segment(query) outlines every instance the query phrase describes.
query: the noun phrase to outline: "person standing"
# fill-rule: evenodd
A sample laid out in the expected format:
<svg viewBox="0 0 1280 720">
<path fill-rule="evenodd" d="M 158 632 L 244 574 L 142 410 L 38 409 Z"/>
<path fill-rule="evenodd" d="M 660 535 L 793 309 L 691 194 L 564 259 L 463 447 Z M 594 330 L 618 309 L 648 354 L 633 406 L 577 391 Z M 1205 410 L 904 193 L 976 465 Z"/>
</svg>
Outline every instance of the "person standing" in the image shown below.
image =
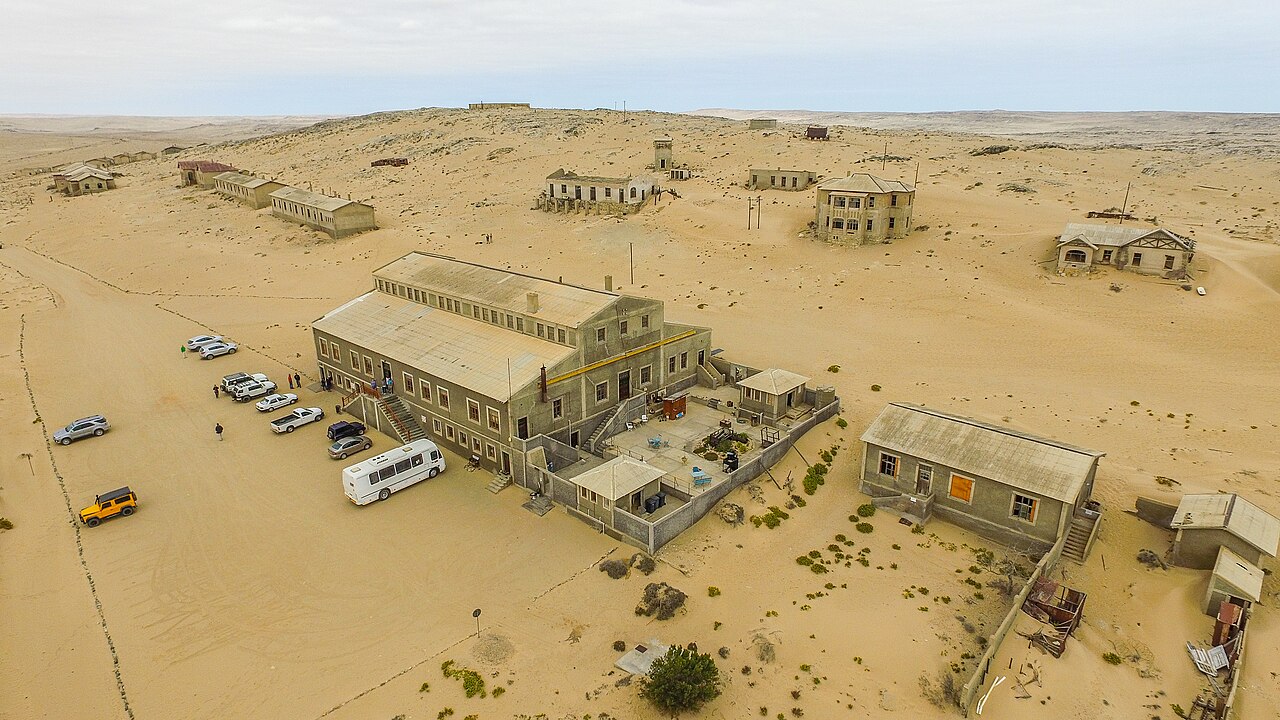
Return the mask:
<svg viewBox="0 0 1280 720">
<path fill-rule="evenodd" d="M 289 389 L 294 389 L 294 384 L 293 377 L 291 376 L 286 376 L 288 377 Z"/>
<path fill-rule="evenodd" d="M 297 389 L 301 389 L 301 379 L 300 374 L 295 372 L 293 376 L 293 380 L 294 384 Z"/>
<path fill-rule="evenodd" d="M 215 423 L 215 433 L 219 441 L 222 441 L 223 437 L 224 427 L 219 423 Z"/>
<path fill-rule="evenodd" d="M 220 394 L 220 390 L 218 385 L 214 385 L 213 388 L 213 395 L 215 399 L 219 398 Z"/>
</svg>

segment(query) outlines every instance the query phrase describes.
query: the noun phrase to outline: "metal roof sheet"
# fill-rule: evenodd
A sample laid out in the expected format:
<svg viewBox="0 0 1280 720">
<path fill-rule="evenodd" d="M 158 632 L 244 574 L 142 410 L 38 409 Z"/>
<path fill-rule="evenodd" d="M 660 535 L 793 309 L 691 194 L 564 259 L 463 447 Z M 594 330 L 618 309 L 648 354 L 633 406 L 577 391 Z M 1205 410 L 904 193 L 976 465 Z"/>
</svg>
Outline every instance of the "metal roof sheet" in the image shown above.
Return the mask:
<svg viewBox="0 0 1280 720">
<path fill-rule="evenodd" d="M 286 186 L 269 194 L 272 198 L 276 198 L 326 211 L 334 211 L 350 205 L 361 205 L 372 208 L 363 203 L 338 197 L 333 197 L 289 186 Z"/>
<path fill-rule="evenodd" d="M 822 182 L 817 186 L 819 190 L 873 193 L 915 192 L 913 187 L 897 180 L 886 180 L 867 173 L 852 173 L 846 177 L 829 179 Z"/>
<path fill-rule="evenodd" d="M 60 174 L 67 180 L 73 182 L 80 181 L 90 177 L 105 180 L 109 180 L 113 179 L 113 175 L 108 172 L 88 166 L 84 166 L 73 170 L 62 173 Z"/>
<path fill-rule="evenodd" d="M 1221 546 L 1213 570 L 1213 576 L 1222 580 L 1233 587 L 1243 592 L 1249 600 L 1256 602 L 1261 598 L 1264 579 L 1264 573 L 1262 569 L 1242 558 L 1225 546 Z"/>
<path fill-rule="evenodd" d="M 616 293 L 590 289 L 428 253 L 412 252 L 375 271 L 373 276 L 489 307 L 495 307 L 557 325 L 576 327 L 620 298 Z M 537 292 L 539 308 L 536 313 L 528 313 L 527 294 Z"/>
<path fill-rule="evenodd" d="M 1236 494 L 1184 494 L 1170 526 L 1176 529 L 1225 529 L 1269 556 L 1275 557 L 1280 546 L 1280 520 Z"/>
<path fill-rule="evenodd" d="M 737 383 L 741 387 L 760 391 L 777 396 L 788 392 L 807 383 L 811 379 L 786 370 L 770 368 L 755 374 Z"/>
<path fill-rule="evenodd" d="M 221 180 L 235 185 L 253 189 L 269 184 L 275 184 L 283 186 L 283 184 L 272 179 L 259 177 L 238 172 L 228 171 L 215 176 L 214 180 Z"/>
<path fill-rule="evenodd" d="M 542 365 L 549 367 L 575 354 L 575 349 L 464 317 L 460 315 L 376 291 L 371 291 L 330 312 L 313 324 L 316 329 L 500 402 L 508 401 L 512 391 L 517 391 L 539 378 Z"/>
<path fill-rule="evenodd" d="M 559 169 L 546 177 L 550 180 L 564 180 L 578 182 L 594 183 L 614 185 L 625 185 L 633 181 L 634 177 L 624 177 L 620 178 L 612 177 L 582 175 L 562 169 Z"/>
<path fill-rule="evenodd" d="M 666 475 L 665 471 L 643 462 L 624 455 L 620 455 L 594 468 L 572 478 L 571 482 L 592 491 L 612 501 L 629 495 L 649 483 Z"/>
<path fill-rule="evenodd" d="M 219 162 L 203 160 L 185 160 L 183 161 L 178 161 L 178 168 L 182 170 L 194 170 L 207 173 L 212 172 L 218 173 L 232 171 L 236 171 L 236 168 Z"/>
<path fill-rule="evenodd" d="M 1188 250 L 1194 249 L 1194 241 L 1162 228 L 1149 228 L 1091 223 L 1068 223 L 1059 239 L 1059 246 L 1078 240 L 1095 247 L 1122 247 L 1149 235 L 1159 234 L 1184 246 Z"/>
<path fill-rule="evenodd" d="M 1096 463 L 1105 453 L 1081 448 L 984 422 L 907 403 L 890 403 L 860 438 L 865 442 L 953 468 L 960 472 L 987 478 L 1030 493 L 1065 502 L 1074 502 Z"/>
</svg>

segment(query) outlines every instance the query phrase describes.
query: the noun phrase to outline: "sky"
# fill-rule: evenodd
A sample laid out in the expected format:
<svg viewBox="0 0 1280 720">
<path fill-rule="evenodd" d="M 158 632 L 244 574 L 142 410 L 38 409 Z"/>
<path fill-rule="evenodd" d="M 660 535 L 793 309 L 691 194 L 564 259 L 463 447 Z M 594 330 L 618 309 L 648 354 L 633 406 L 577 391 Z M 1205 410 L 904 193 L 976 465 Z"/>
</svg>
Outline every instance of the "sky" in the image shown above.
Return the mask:
<svg viewBox="0 0 1280 720">
<path fill-rule="evenodd" d="M 1178 0 L 666 0 L 591 2 L 580 0 L 151 0 L 93 3 L 86 0 L 0 0 L 0 113 L 159 115 L 323 115 L 500 101 L 529 102 L 538 107 L 622 108 L 674 111 L 713 108 L 902 112 L 969 110 L 1111 111 L 1140 110 L 1280 112 L 1280 1 L 1236 0 L 1219 4 Z"/>
</svg>

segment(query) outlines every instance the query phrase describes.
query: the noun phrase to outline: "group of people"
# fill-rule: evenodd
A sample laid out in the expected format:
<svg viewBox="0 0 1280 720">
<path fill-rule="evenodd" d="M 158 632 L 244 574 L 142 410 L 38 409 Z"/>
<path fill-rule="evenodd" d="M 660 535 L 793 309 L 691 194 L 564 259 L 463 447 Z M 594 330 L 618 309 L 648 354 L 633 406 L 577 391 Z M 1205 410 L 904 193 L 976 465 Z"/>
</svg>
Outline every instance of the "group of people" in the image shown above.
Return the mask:
<svg viewBox="0 0 1280 720">
<path fill-rule="evenodd" d="M 389 376 L 382 381 L 381 388 L 376 380 L 370 380 L 370 389 L 376 392 L 380 390 L 385 393 L 391 393 L 395 387 L 393 381 Z"/>
</svg>

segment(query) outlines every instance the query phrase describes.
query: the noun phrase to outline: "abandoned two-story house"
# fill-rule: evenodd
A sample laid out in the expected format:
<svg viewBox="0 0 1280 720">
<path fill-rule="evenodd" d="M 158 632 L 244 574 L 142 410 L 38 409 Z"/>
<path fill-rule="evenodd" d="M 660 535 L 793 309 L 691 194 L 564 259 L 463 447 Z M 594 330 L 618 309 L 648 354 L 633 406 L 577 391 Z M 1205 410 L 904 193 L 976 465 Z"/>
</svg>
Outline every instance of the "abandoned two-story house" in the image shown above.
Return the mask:
<svg viewBox="0 0 1280 720">
<path fill-rule="evenodd" d="M 313 322 L 320 373 L 348 392 L 347 411 L 365 419 L 367 424 L 406 441 L 427 432 L 436 442 L 465 456 L 474 456 L 482 466 L 522 482 L 527 456 L 543 434 L 576 449 L 617 406 L 635 395 L 682 389 L 696 383 L 697 369 L 709 355 L 710 329 L 668 322 L 661 301 L 597 290 L 416 251 L 373 271 L 374 288 Z"/>
<path fill-rule="evenodd" d="M 538 208 L 554 212 L 575 212 L 582 209 L 588 212 L 614 212 L 629 213 L 637 211 L 654 193 L 654 182 L 651 177 L 641 176 L 618 178 L 579 175 L 571 171 L 560 169 L 546 177 L 547 185 L 538 200 Z"/>
<path fill-rule="evenodd" d="M 1184 277 L 1195 252 L 1195 241 L 1162 228 L 1149 228 L 1091 223 L 1069 223 L 1057 241 L 1057 267 L 1060 272 L 1070 270 L 1090 270 L 1100 266 L 1110 266 L 1142 274 L 1157 275 L 1173 279 Z"/>
<path fill-rule="evenodd" d="M 904 237 L 910 229 L 915 188 L 899 181 L 882 179 L 867 173 L 852 173 L 845 177 L 830 179 L 818 184 L 816 192 L 816 209 L 815 232 L 818 239 L 831 242 L 856 245 Z"/>
<path fill-rule="evenodd" d="M 890 403 L 862 436 L 863 444 L 861 491 L 877 498 L 902 500 L 895 506 L 925 522 L 934 513 L 951 522 L 1015 548 L 1044 553 L 1065 533 L 1084 531 L 1076 547 L 1069 548 L 1082 559 L 1097 518 L 1089 503 L 1099 459 L 1105 454 L 988 423 L 908 403 Z"/>
</svg>

